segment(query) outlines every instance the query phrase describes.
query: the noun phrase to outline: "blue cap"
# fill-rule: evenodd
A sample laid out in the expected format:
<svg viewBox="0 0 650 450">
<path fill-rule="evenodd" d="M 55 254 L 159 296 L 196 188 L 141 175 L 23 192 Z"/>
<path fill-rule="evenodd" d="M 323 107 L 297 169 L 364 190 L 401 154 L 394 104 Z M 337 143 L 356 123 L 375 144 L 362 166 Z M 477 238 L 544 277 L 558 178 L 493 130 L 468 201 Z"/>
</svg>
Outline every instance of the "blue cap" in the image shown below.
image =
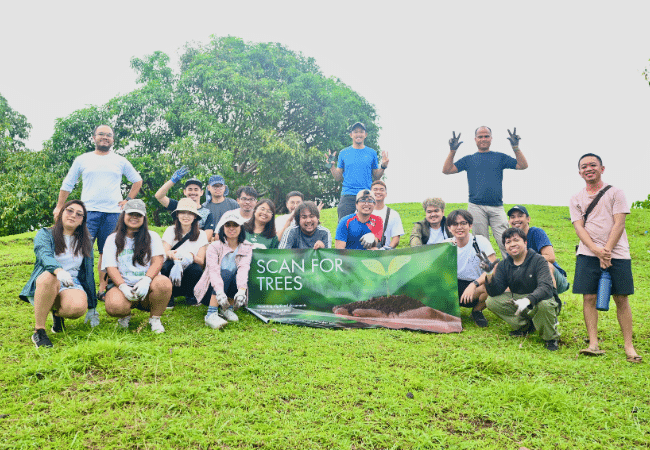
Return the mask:
<svg viewBox="0 0 650 450">
<path fill-rule="evenodd" d="M 225 181 L 223 177 L 219 175 L 214 175 L 210 177 L 208 184 L 211 186 L 215 184 L 220 184 L 225 185 Z"/>
<path fill-rule="evenodd" d="M 516 205 L 509 209 L 508 213 L 507 211 L 508 218 L 514 211 L 518 211 L 523 213 L 527 216 L 529 216 L 527 209 L 524 206 L 520 205 Z"/>
</svg>

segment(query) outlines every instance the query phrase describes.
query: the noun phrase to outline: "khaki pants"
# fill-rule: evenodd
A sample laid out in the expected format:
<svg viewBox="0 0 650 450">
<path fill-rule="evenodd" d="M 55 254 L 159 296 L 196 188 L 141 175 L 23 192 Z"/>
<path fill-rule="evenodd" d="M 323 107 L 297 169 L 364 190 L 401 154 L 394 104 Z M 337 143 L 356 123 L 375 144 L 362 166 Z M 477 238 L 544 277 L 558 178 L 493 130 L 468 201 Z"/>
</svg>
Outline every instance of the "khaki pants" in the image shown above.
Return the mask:
<svg viewBox="0 0 650 450">
<path fill-rule="evenodd" d="M 539 302 L 531 309 L 526 309 L 519 315 L 514 315 L 518 307 L 514 304 L 514 300 L 526 297 L 525 295 L 507 292 L 495 297 L 488 297 L 486 303 L 489 310 L 509 324 L 513 330 L 521 329 L 528 325 L 532 322 L 544 341 L 559 339 L 560 334 L 557 330 L 558 322 L 558 315 L 559 307 L 554 298 L 546 299 Z"/>
<path fill-rule="evenodd" d="M 472 203 L 468 203 L 468 210 L 473 217 L 473 224 L 472 226 L 473 234 L 483 236 L 489 240 L 489 231 L 488 227 L 491 227 L 493 236 L 501 252 L 503 259 L 506 254 L 505 248 L 502 243 L 502 234 L 509 226 L 507 217 L 503 206 L 493 206 L 477 205 Z"/>
</svg>

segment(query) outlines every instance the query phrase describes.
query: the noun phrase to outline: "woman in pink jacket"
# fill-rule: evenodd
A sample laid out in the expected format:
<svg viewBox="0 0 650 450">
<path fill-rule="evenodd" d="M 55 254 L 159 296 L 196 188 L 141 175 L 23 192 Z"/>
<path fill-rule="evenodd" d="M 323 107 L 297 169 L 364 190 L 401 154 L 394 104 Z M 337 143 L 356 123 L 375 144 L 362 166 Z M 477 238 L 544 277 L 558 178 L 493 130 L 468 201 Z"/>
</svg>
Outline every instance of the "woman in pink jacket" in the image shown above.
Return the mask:
<svg viewBox="0 0 650 450">
<path fill-rule="evenodd" d="M 219 329 L 226 325 L 228 321 L 239 321 L 234 309 L 239 308 L 247 304 L 247 286 L 252 254 L 252 244 L 245 240 L 246 234 L 242 226 L 246 220 L 232 210 L 225 213 L 221 220 L 223 224 L 218 231 L 218 239 L 208 246 L 206 253 L 206 267 L 194 290 L 195 297 L 205 304 L 209 302 L 208 312 L 205 317 L 205 324 L 214 329 Z M 223 316 L 226 320 L 222 319 L 219 315 Z"/>
</svg>

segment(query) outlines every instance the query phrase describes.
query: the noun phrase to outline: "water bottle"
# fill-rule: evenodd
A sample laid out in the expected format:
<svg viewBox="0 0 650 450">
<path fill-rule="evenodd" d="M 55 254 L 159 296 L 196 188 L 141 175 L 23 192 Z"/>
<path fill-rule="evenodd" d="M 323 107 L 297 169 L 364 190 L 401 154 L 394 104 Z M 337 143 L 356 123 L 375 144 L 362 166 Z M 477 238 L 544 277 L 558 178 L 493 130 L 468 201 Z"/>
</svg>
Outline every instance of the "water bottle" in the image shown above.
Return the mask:
<svg viewBox="0 0 650 450">
<path fill-rule="evenodd" d="M 598 288 L 597 297 L 596 309 L 600 311 L 608 311 L 609 309 L 611 286 L 611 276 L 607 270 L 601 269 L 601 276 L 599 280 Z"/>
</svg>

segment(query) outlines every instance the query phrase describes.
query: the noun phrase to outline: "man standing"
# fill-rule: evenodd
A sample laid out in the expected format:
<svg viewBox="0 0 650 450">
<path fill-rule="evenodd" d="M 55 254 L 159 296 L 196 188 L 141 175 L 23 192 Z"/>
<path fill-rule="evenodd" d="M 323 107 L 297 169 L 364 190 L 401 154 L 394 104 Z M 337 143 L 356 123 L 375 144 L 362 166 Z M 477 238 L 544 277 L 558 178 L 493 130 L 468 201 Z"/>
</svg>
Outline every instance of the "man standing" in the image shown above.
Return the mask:
<svg viewBox="0 0 650 450">
<path fill-rule="evenodd" d="M 396 248 L 399 244 L 400 238 L 404 233 L 401 217 L 398 212 L 386 206 L 384 202 L 387 195 L 387 188 L 385 183 L 380 180 L 376 180 L 371 184 L 371 189 L 376 200 L 374 215 L 381 217 L 384 227 L 380 241 L 380 247 L 387 250 Z"/>
<path fill-rule="evenodd" d="M 410 246 L 412 247 L 439 243 L 452 237 L 447 227 L 446 219 L 444 215 L 445 203 L 441 198 L 429 198 L 422 202 L 425 214 L 425 219 L 414 223 L 410 238 Z"/>
<path fill-rule="evenodd" d="M 205 231 L 209 242 L 213 234 L 215 225 L 212 214 L 209 209 L 201 205 L 201 198 L 203 194 L 202 183 L 197 179 L 189 179 L 184 186 L 183 195 L 196 203 L 197 207 L 197 212 L 200 217 L 199 224 L 199 228 Z M 166 196 L 171 187 L 178 182 L 190 171 L 185 165 L 175 172 L 171 179 L 162 186 L 154 195 L 157 200 L 172 214 L 175 210 L 179 202 Z"/>
<path fill-rule="evenodd" d="M 489 232 L 488 227 L 492 227 L 493 236 L 503 255 L 505 255 L 501 237 L 504 230 L 508 228 L 506 215 L 503 209 L 502 192 L 503 169 L 525 170 L 528 166 L 526 159 L 519 148 L 520 137 L 516 134 L 516 127 L 512 133 L 508 130 L 510 143 L 515 154 L 516 159 L 499 152 L 489 151 L 492 140 L 492 133 L 489 127 L 483 126 L 475 129 L 475 141 L 479 152 L 464 157 L 454 163 L 455 154 L 462 141 L 459 141 L 461 135 L 455 136 L 455 131 L 449 142 L 450 152 L 445 161 L 442 172 L 446 174 L 454 174 L 466 170 L 469 188 L 469 195 L 468 210 L 474 218 L 474 230 L 476 234 L 489 238 Z"/>
<path fill-rule="evenodd" d="M 332 245 L 331 234 L 329 230 L 321 225 L 319 220 L 320 216 L 320 211 L 317 205 L 313 201 L 308 201 L 299 204 L 295 209 L 295 221 L 297 226 L 293 226 L 289 230 L 285 232 L 282 240 L 279 245 L 279 249 L 310 249 L 331 248 Z"/>
<path fill-rule="evenodd" d="M 304 201 L 304 195 L 298 191 L 291 191 L 286 195 L 285 204 L 289 214 L 287 214 L 276 216 L 276 221 L 275 225 L 278 239 L 282 240 L 282 237 L 285 231 L 289 229 L 294 221 L 294 212 L 297 206 Z"/>
<path fill-rule="evenodd" d="M 225 197 L 228 193 L 228 187 L 225 183 L 224 178 L 220 175 L 212 175 L 209 180 L 207 189 L 209 194 L 205 202 L 202 206 L 209 209 L 212 215 L 213 221 L 214 224 L 218 224 L 223 214 L 228 211 L 237 209 L 239 206 L 235 200 Z M 215 227 L 214 234 L 219 229 Z"/>
<path fill-rule="evenodd" d="M 485 287 L 489 296 L 486 302 L 488 309 L 511 326 L 510 336 L 525 336 L 538 329 L 548 351 L 558 350 L 558 340 L 560 335 L 557 330 L 558 318 L 561 306 L 554 296 L 552 279 L 546 260 L 536 252 L 528 250 L 525 233 L 521 229 L 510 228 L 503 233 L 502 237 L 508 256 L 494 268 L 494 263 L 483 264 L 483 268 L 488 271 Z"/>
<path fill-rule="evenodd" d="M 632 341 L 633 331 L 631 310 L 628 299 L 634 292 L 629 245 L 625 229 L 625 219 L 630 210 L 623 191 L 602 181 L 602 174 L 605 168 L 600 157 L 592 153 L 587 153 L 579 159 L 579 173 L 586 183 L 586 187 L 571 198 L 570 205 L 571 220 L 580 240 L 577 254 L 573 293 L 583 295 L 583 313 L 589 339 L 589 346 L 579 352 L 588 355 L 599 355 L 604 353 L 598 346 L 597 330 L 598 316 L 596 303 L 599 280 L 602 271 L 607 270 L 611 277 L 611 290 L 617 309 L 617 318 L 623 334 L 624 347 L 628 362 L 637 363 L 642 362 L 642 357 L 637 354 Z"/>
<path fill-rule="evenodd" d="M 568 290 L 569 286 L 566 273 L 559 265 L 556 261 L 554 250 L 549 238 L 543 229 L 536 227 L 530 227 L 530 217 L 526 208 L 521 205 L 515 205 L 507 212 L 510 226 L 522 230 L 526 236 L 527 244 L 527 248 L 533 250 L 545 258 L 549 265 L 553 279 L 554 285 L 557 289 L 558 295 Z"/>
<path fill-rule="evenodd" d="M 354 214 L 356 206 L 356 194 L 363 189 L 370 190 L 372 181 L 381 178 L 389 162 L 387 152 L 382 152 L 381 166 L 378 165 L 377 152 L 373 149 L 365 146 L 364 142 L 367 136 L 366 126 L 360 122 L 356 122 L 350 129 L 350 135 L 353 145 L 340 151 L 337 165 L 335 154 L 328 150 L 327 164 L 331 165 L 330 170 L 335 180 L 343 182 L 342 193 L 338 209 L 339 220 L 350 214 Z"/>
<path fill-rule="evenodd" d="M 366 249 L 377 250 L 383 231 L 383 223 L 381 218 L 373 214 L 374 208 L 376 201 L 371 190 L 366 189 L 358 192 L 356 196 L 356 213 L 345 216 L 340 220 L 336 230 L 335 245 L 335 249 Z"/>
<path fill-rule="evenodd" d="M 108 125 L 99 125 L 93 132 L 93 139 L 96 149 L 92 152 L 88 152 L 76 158 L 62 184 L 57 204 L 53 212 L 56 217 L 81 175 L 82 179 L 82 190 L 81 199 L 84 203 L 88 212 L 87 219 L 87 226 L 93 241 L 97 238 L 99 255 L 98 266 L 100 283 L 99 298 L 103 297 L 106 288 L 105 271 L 101 271 L 103 249 L 107 236 L 113 232 L 122 209 L 126 202 L 135 198 L 142 185 L 142 178 L 129 161 L 122 156 L 110 151 L 114 141 L 114 132 Z M 126 199 L 122 199 L 121 184 L 123 175 L 133 184 Z"/>
</svg>

